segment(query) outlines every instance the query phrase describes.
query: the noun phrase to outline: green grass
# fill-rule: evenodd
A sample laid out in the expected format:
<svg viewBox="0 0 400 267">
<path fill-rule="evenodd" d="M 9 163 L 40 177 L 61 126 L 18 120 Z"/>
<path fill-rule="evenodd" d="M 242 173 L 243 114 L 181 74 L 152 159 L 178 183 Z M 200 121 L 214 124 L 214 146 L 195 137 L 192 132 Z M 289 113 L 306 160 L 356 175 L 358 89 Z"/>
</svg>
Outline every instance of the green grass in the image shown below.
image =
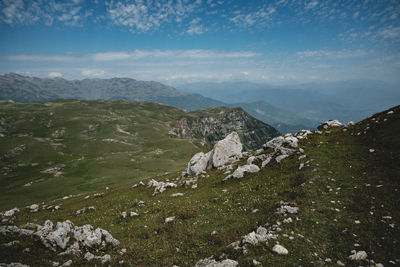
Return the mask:
<svg viewBox="0 0 400 267">
<path fill-rule="evenodd" d="M 28 222 L 42 223 L 48 218 L 54 222 L 69 219 L 76 225 L 90 224 L 106 229 L 121 242 L 120 248 L 128 248 L 126 255 L 119 255 L 118 249 L 109 247 L 92 253 L 99 255 L 106 253 L 111 254 L 113 267 L 122 259 L 129 266 L 192 266 L 200 259 L 213 255 L 217 257 L 224 253 L 231 259 L 237 260 L 241 266 L 251 266 L 254 258 L 265 266 L 337 266 L 338 259 L 348 266 L 366 265 L 366 262 L 356 263 L 348 259 L 351 250 L 366 250 L 368 258 L 391 267 L 390 261 L 399 260 L 400 250 L 400 208 L 400 180 L 400 169 L 398 162 L 400 155 L 400 108 L 396 106 L 396 113 L 391 115 L 384 113 L 375 115 L 381 122 L 376 123 L 370 118 L 355 125 L 344 132 L 339 128 L 312 135 L 299 143 L 308 157 L 300 162 L 313 159 L 310 167 L 298 171 L 299 162 L 296 154 L 278 164 L 274 161 L 258 173 L 245 175 L 243 179 L 223 181 L 223 171 L 213 170 L 207 172 L 207 177 L 199 178 L 197 190 L 187 186 L 169 189 L 161 194 L 152 197 L 153 189 L 145 187 L 130 188 L 138 179 L 130 181 L 119 180 L 119 184 L 112 184 L 110 190 L 99 190 L 107 194 L 103 197 L 84 199 L 85 195 L 47 203 L 52 205 L 61 204 L 61 210 L 54 212 L 43 210 L 32 214 L 24 208 L 16 217 L 15 225 L 23 225 Z M 45 249 L 37 239 L 26 238 L 18 245 L 0 250 L 0 261 L 5 262 L 17 261 L 35 266 L 47 266 L 53 260 L 62 263 L 72 257 L 75 265 L 92 265 L 85 262 L 82 257 L 60 256 Z M 261 225 L 282 222 L 284 218 L 276 213 L 280 201 L 293 202 L 300 209 L 298 214 L 291 215 L 292 223 L 282 223 L 278 238 L 249 248 L 248 254 L 244 254 L 227 247 L 230 243 L 237 241 Z M 99 178 L 91 166 L 77 168 L 86 182 L 82 186 Z M 279 256 L 270 251 L 277 241 L 289 250 L 289 256 Z M 173 180 L 181 176 L 179 171 L 153 178 L 158 181 Z M 97 211 L 75 216 L 75 210 L 94 205 Z M 140 217 L 123 219 L 119 216 L 122 211 L 137 211 Z M 0 235 L 0 243 L 7 243 L 20 237 Z M 174 222 L 165 224 L 164 219 L 171 216 L 177 216 Z M 183 197 L 173 198 L 169 195 L 178 192 L 184 193 Z M 370 124 L 368 134 L 356 135 Z M 123 160 L 116 156 L 114 163 L 120 162 L 119 168 L 124 165 Z M 29 254 L 20 252 L 27 246 L 33 249 Z M 136 204 L 142 199 L 147 204 L 141 208 Z M 132 168 L 140 168 L 139 164 L 132 163 Z M 391 216 L 393 219 L 383 219 L 382 216 Z M 218 231 L 215 236 L 210 235 L 213 230 Z M 329 257 L 333 263 L 324 262 Z M 126 172 L 130 171 L 130 166 L 126 165 Z M 256 214 L 251 212 L 255 209 L 260 209 Z M 237 164 L 246 164 L 245 159 Z M 144 173 L 152 173 L 150 168 Z M 376 149 L 372 154 L 370 148 Z M 186 162 L 191 158 L 188 154 Z"/>
<path fill-rule="evenodd" d="M 50 200 L 67 195 L 87 192 L 139 179 L 176 171 L 185 167 L 188 157 L 203 149 L 209 149 L 195 142 L 170 138 L 167 132 L 171 129 L 169 125 L 182 115 L 182 111 L 168 106 L 151 103 L 129 103 L 121 101 L 91 101 L 58 100 L 42 104 L 10 104 L 4 101 L 0 103 L 1 132 L 6 136 L 0 138 L 0 210 Z M 39 172 L 56 164 L 65 164 L 62 175 L 57 177 Z M 25 150 L 11 155 L 10 151 L 23 144 Z M 132 135 L 117 131 L 117 125 Z M 164 153 L 160 155 L 153 153 L 157 149 L 162 149 Z M 56 130 L 65 131 L 63 135 L 55 136 Z M 23 186 L 33 181 L 32 187 Z M 31 163 L 37 163 L 40 165 L 32 167 Z M 116 142 L 104 141 L 108 139 L 116 140 Z"/>
</svg>

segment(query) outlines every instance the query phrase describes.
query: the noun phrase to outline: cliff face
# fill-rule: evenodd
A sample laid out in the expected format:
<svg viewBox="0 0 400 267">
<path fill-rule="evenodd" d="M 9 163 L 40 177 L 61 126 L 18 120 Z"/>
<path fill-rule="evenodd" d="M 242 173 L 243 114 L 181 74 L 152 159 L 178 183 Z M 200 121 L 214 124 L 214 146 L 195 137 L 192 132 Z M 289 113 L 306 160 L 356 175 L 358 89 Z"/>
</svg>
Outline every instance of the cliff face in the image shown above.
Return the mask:
<svg viewBox="0 0 400 267">
<path fill-rule="evenodd" d="M 269 140 L 278 135 L 279 133 L 276 129 L 252 117 L 241 108 L 229 109 L 220 107 L 201 111 L 190 112 L 184 117 L 176 121 L 174 128 L 170 131 L 170 135 L 182 138 L 190 139 L 193 138 L 202 138 L 207 141 L 214 143 L 219 140 L 223 139 L 227 135 L 234 131 L 238 133 L 245 150 L 252 150 L 260 148 Z"/>
</svg>

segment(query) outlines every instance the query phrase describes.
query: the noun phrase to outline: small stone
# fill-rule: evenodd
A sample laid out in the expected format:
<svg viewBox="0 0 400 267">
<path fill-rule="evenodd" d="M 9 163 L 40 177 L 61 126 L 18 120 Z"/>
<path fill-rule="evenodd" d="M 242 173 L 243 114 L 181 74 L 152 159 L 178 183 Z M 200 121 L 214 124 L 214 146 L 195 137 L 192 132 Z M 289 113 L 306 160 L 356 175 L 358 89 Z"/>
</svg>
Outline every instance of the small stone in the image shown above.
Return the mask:
<svg viewBox="0 0 400 267">
<path fill-rule="evenodd" d="M 272 250 L 278 254 L 281 255 L 286 255 L 288 254 L 288 250 L 282 246 L 278 244 L 276 244 L 273 248 Z"/>
<path fill-rule="evenodd" d="M 171 222 L 175 220 L 175 216 L 171 216 L 173 217 L 169 217 L 165 219 L 165 223 L 167 223 Z"/>
<path fill-rule="evenodd" d="M 356 252 L 353 250 L 352 252 L 353 254 L 349 256 L 349 259 L 357 261 L 362 260 L 368 259 L 367 258 L 368 256 L 366 252 L 364 251 L 360 251 Z"/>
<path fill-rule="evenodd" d="M 345 264 L 339 260 L 336 262 L 339 266 L 345 266 Z"/>
<path fill-rule="evenodd" d="M 72 264 L 72 260 L 69 260 L 62 265 L 63 266 L 71 266 Z"/>
</svg>

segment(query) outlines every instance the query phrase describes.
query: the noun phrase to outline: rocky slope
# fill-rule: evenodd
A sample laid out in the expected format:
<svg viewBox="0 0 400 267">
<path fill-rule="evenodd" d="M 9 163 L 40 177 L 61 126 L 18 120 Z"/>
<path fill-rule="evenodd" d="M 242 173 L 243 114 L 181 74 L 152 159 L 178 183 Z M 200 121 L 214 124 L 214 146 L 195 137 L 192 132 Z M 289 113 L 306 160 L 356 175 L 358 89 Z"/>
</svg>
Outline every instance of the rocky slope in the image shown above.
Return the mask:
<svg viewBox="0 0 400 267">
<path fill-rule="evenodd" d="M 224 138 L 227 135 L 233 131 L 237 131 L 244 146 L 245 150 L 253 150 L 258 148 L 267 141 L 278 135 L 278 131 L 272 127 L 252 117 L 241 108 L 236 108 L 232 109 L 220 107 L 206 110 L 191 112 L 184 117 L 176 121 L 174 127 L 170 132 L 171 136 L 176 136 L 182 138 L 202 138 L 209 142 L 213 143 Z"/>
<path fill-rule="evenodd" d="M 400 264 L 400 209 L 399 159 L 400 155 L 400 105 L 356 123 L 344 125 L 336 121 L 329 121 L 314 131 L 302 131 L 296 134 L 276 137 L 255 151 L 244 152 L 235 132 L 215 144 L 210 152 L 193 156 L 185 173 L 176 172 L 112 187 L 87 194 L 14 208 L 3 212 L 0 230 L 0 262 L 7 263 L 17 262 L 33 266 L 57 266 L 61 265 L 90 266 L 97 264 L 109 264 L 113 266 L 352 266 L 395 266 Z"/>
</svg>

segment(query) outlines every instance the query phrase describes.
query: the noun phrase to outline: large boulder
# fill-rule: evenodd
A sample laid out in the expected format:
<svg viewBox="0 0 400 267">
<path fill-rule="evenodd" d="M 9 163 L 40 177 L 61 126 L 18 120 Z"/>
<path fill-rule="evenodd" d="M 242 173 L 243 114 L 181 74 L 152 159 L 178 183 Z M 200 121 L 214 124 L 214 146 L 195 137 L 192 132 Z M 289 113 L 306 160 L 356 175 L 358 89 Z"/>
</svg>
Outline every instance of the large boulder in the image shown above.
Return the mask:
<svg viewBox="0 0 400 267">
<path fill-rule="evenodd" d="M 237 133 L 233 132 L 224 138 L 224 139 L 219 141 L 215 144 L 213 149 L 211 152 L 210 159 L 207 165 L 212 168 L 217 168 L 223 166 L 236 160 L 242 157 L 242 152 L 243 146 Z"/>
<path fill-rule="evenodd" d="M 190 161 L 189 161 L 186 172 L 188 173 L 186 174 L 192 175 L 193 174 L 198 175 L 202 172 L 207 168 L 211 153 L 211 151 L 207 153 L 200 152 L 194 155 Z"/>
</svg>

